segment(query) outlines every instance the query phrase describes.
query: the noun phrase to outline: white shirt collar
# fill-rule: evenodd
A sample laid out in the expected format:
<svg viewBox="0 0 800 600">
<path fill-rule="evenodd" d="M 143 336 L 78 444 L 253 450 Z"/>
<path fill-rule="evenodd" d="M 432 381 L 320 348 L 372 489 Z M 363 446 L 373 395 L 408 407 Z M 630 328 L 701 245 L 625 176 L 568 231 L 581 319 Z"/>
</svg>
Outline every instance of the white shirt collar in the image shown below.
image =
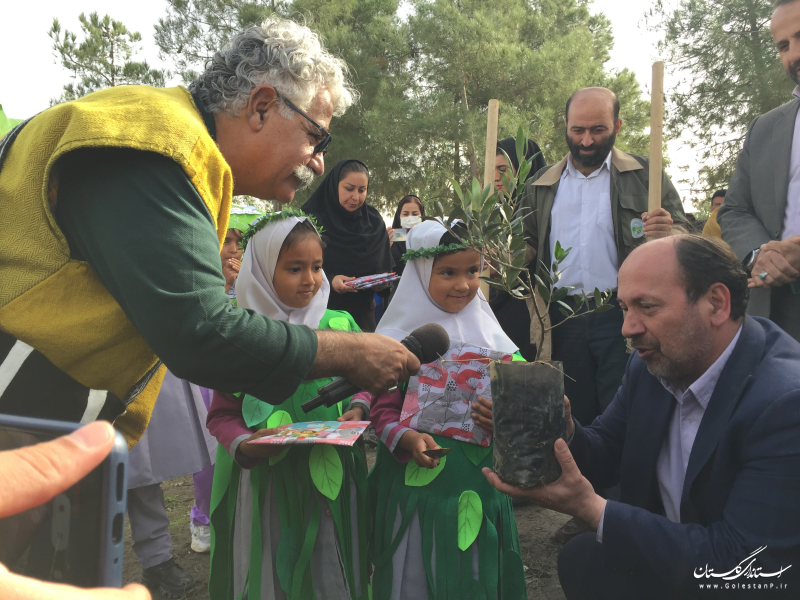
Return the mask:
<svg viewBox="0 0 800 600">
<path fill-rule="evenodd" d="M 794 98 L 800 99 L 800 85 L 799 85 L 795 87 L 792 94 Z"/>
<path fill-rule="evenodd" d="M 705 411 L 723 370 L 741 334 L 742 326 L 740 326 L 735 336 L 726 348 L 712 365 L 694 382 L 686 389 L 671 383 L 665 380 L 659 379 L 662 384 L 676 399 L 681 405 L 686 397 L 689 391 Z"/>
<path fill-rule="evenodd" d="M 587 176 L 583 175 L 573 164 L 573 158 L 571 153 L 568 154 L 566 167 L 562 175 L 562 178 L 568 176 L 580 179 L 587 179 L 600 176 L 604 168 L 610 173 L 611 167 L 612 152 L 609 152 L 601 167 Z"/>
</svg>

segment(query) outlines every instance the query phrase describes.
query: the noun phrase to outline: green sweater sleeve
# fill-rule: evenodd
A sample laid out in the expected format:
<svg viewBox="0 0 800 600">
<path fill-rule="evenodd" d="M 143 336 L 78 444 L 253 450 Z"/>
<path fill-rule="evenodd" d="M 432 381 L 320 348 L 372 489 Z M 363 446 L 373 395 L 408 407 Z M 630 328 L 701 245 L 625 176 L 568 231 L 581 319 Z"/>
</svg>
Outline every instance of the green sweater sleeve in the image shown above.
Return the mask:
<svg viewBox="0 0 800 600">
<path fill-rule="evenodd" d="M 59 166 L 60 178 L 56 220 L 67 238 L 73 259 L 86 260 L 150 347 L 177 377 L 223 392 L 243 392 L 276 405 L 291 396 L 309 371 L 317 354 L 317 335 L 309 328 L 272 320 L 249 310 L 233 307 L 225 294 L 218 240 L 208 209 L 179 165 L 170 159 L 154 153 L 120 149 L 79 150 L 65 157 Z"/>
</svg>

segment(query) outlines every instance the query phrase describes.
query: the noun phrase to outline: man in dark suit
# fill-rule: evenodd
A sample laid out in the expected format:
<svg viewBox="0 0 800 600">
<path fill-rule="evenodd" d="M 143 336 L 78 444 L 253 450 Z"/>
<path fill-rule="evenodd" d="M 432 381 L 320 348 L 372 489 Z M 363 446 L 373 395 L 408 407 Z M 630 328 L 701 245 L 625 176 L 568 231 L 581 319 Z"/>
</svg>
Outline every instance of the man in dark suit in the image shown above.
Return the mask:
<svg viewBox="0 0 800 600">
<path fill-rule="evenodd" d="M 740 261 L 721 240 L 695 235 L 681 235 L 654 241 L 635 249 L 619 270 L 619 299 L 626 316 L 622 332 L 636 348 L 615 398 L 607 410 L 586 428 L 571 418 L 567 405 L 567 443 L 558 439 L 554 449 L 563 471 L 561 478 L 545 487 L 522 490 L 503 483 L 488 469 L 483 470 L 492 485 L 510 495 L 527 497 L 540 505 L 584 519 L 598 530 L 572 539 L 559 554 L 559 578 L 568 600 L 591 598 L 635 599 L 705 597 L 707 584 L 725 592 L 742 589 L 743 597 L 763 597 L 763 589 L 771 590 L 770 597 L 799 597 L 800 585 L 800 345 L 770 321 L 745 315 L 748 299 L 747 276 Z M 620 482 L 620 502 L 599 498 L 592 486 L 608 486 Z"/>
<path fill-rule="evenodd" d="M 796 339 L 800 340 L 800 219 L 800 70 L 800 0 L 777 0 L 771 23 L 771 31 L 780 57 L 790 79 L 796 84 L 792 101 L 757 118 L 750 127 L 723 205 L 717 216 L 723 238 L 743 262 L 751 276 L 752 297 L 749 314 L 768 317 Z"/>
</svg>

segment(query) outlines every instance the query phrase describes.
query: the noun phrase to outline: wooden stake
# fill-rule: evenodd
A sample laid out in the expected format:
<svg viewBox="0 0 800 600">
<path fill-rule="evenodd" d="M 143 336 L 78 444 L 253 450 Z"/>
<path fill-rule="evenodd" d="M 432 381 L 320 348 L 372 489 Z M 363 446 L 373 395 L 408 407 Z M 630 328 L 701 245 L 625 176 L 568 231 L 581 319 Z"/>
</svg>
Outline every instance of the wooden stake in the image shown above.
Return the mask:
<svg viewBox="0 0 800 600">
<path fill-rule="evenodd" d="M 650 150 L 649 163 L 649 184 L 648 213 L 661 207 L 662 186 L 663 138 L 664 92 L 663 82 L 664 78 L 664 63 L 660 61 L 654 63 L 652 69 Z"/>
<path fill-rule="evenodd" d="M 499 109 L 499 101 L 496 99 L 491 99 L 488 104 L 487 119 L 487 129 L 485 153 L 485 164 L 483 186 L 493 185 L 496 159 L 496 152 L 498 131 Z M 489 298 L 490 290 L 489 285 L 482 281 L 480 281 L 480 288 L 485 298 Z M 490 276 L 490 270 L 487 266 L 481 274 L 486 277 Z"/>
<path fill-rule="evenodd" d="M 496 99 L 490 99 L 488 105 L 487 117 L 488 116 L 486 141 L 485 156 L 485 165 L 483 185 L 485 187 L 494 183 L 495 163 L 498 129 L 499 111 L 499 101 Z"/>
</svg>

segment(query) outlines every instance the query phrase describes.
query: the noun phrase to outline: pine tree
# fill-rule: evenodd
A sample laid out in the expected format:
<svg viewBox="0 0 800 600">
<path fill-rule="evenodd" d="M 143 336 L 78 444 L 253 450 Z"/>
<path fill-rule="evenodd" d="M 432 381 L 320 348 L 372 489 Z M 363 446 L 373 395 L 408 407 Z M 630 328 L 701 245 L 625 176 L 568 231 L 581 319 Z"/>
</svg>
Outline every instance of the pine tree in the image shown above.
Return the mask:
<svg viewBox="0 0 800 600">
<path fill-rule="evenodd" d="M 333 141 L 325 161 L 328 168 L 342 158 L 358 158 L 371 167 L 370 203 L 389 212 L 406 193 L 418 193 L 426 203 L 452 200 L 449 178 L 465 181 L 482 172 L 488 99 L 501 99 L 500 137 L 514 135 L 520 126 L 543 147 L 546 159 L 552 162 L 565 155 L 563 113 L 566 100 L 577 88 L 602 84 L 619 93 L 625 123 L 617 145 L 628 151 L 647 154 L 648 140 L 643 132 L 649 123 L 649 103 L 641 100 L 641 90 L 632 72 L 608 73 L 604 67 L 613 43 L 609 22 L 603 15 L 589 15 L 589 0 L 419 0 L 408 0 L 409 17 L 400 18 L 398 0 L 300 0 L 271 2 L 266 0 L 168 0 L 167 16 L 158 21 L 155 37 L 163 58 L 171 58 L 186 82 L 193 80 L 197 71 L 233 34 L 273 13 L 303 22 L 321 34 L 327 49 L 350 64 L 354 83 L 361 95 L 360 102 L 332 124 Z M 302 204 L 311 192 L 300 192 L 293 204 Z"/>
<path fill-rule="evenodd" d="M 670 10 L 659 0 L 649 17 L 652 28 L 664 34 L 660 49 L 680 80 L 668 96 L 667 129 L 675 138 L 686 132 L 700 150 L 701 162 L 698 179 L 692 183 L 692 199 L 697 206 L 706 205 L 713 190 L 726 187 L 732 175 L 749 123 L 758 116 L 790 100 L 794 85 L 787 76 L 778 59 L 769 27 L 772 10 L 772 0 L 682 0 L 678 8 Z"/>
<path fill-rule="evenodd" d="M 52 27 L 48 33 L 53 41 L 53 48 L 62 65 L 71 72 L 77 81 L 64 86 L 62 97 L 51 100 L 51 105 L 57 103 L 76 99 L 99 89 L 123 85 L 143 84 L 164 87 L 166 78 L 170 76 L 168 71 L 150 68 L 146 61 L 139 62 L 131 60 L 138 50 L 137 44 L 142 41 L 139 32 L 131 32 L 120 22 L 112 19 L 107 15 L 101 18 L 94 12 L 87 18 L 82 12 L 79 17 L 83 40 L 79 41 L 77 35 L 67 30 L 62 31 L 58 18 L 53 20 Z"/>
</svg>

